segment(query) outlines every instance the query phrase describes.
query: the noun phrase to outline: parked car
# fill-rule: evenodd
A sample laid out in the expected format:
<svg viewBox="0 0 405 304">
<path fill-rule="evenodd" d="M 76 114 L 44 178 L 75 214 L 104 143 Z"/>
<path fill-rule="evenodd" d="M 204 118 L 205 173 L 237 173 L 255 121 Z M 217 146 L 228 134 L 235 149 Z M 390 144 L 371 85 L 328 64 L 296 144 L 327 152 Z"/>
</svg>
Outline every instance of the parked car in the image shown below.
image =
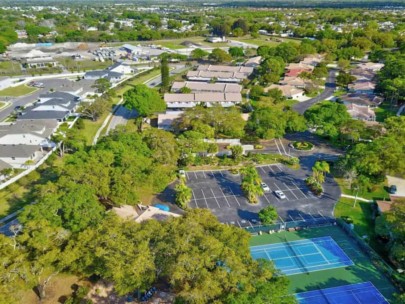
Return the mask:
<svg viewBox="0 0 405 304">
<path fill-rule="evenodd" d="M 268 185 L 262 182 L 261 185 L 262 188 L 264 192 L 270 192 L 270 189 Z"/>
<path fill-rule="evenodd" d="M 397 190 L 397 186 L 395 185 L 391 185 L 389 189 L 389 193 L 392 194 L 396 194 Z"/>
<path fill-rule="evenodd" d="M 285 199 L 286 197 L 284 193 L 280 190 L 275 190 L 274 193 L 279 199 Z"/>
<path fill-rule="evenodd" d="M 179 176 L 183 178 L 187 177 L 186 176 L 185 170 L 179 170 Z"/>
</svg>

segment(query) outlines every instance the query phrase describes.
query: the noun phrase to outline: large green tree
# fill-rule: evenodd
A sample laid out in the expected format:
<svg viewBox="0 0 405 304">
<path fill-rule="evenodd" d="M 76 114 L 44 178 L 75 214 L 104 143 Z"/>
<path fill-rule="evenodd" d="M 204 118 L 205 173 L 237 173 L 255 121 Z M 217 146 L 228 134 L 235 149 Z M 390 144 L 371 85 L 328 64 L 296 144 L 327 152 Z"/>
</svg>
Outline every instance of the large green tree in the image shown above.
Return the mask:
<svg viewBox="0 0 405 304">
<path fill-rule="evenodd" d="M 166 109 L 166 105 L 157 91 L 146 86 L 147 85 L 136 85 L 133 89 L 129 90 L 124 93 L 124 106 L 128 109 L 137 111 L 138 119 L 137 117 L 138 130 L 142 132 L 142 125 L 145 118 L 148 117 L 157 112 L 161 112 Z"/>
</svg>

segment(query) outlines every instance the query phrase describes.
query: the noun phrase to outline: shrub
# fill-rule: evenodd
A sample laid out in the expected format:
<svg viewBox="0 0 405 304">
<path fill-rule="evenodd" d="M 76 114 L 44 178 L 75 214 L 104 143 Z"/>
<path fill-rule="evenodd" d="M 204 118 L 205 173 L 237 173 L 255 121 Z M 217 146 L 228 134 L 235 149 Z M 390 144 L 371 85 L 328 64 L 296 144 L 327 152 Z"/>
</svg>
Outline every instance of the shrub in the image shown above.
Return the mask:
<svg viewBox="0 0 405 304">
<path fill-rule="evenodd" d="M 254 145 L 254 149 L 263 149 L 264 148 L 263 145 L 256 144 L 258 145 Z"/>
<path fill-rule="evenodd" d="M 300 141 L 297 141 L 293 143 L 293 147 L 298 150 L 301 150 L 308 151 L 312 149 L 313 149 L 314 145 L 312 143 L 303 141 L 299 142 Z"/>
</svg>

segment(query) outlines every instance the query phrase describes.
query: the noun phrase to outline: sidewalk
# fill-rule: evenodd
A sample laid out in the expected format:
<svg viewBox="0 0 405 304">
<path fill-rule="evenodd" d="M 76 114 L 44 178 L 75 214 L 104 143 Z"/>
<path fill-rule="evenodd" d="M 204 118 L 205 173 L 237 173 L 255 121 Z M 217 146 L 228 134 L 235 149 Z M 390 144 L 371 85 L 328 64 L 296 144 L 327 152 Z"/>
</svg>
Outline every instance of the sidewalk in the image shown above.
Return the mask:
<svg viewBox="0 0 405 304">
<path fill-rule="evenodd" d="M 357 200 L 365 202 L 374 202 L 373 200 L 369 200 L 364 198 L 358 197 L 357 198 Z M 356 199 L 356 197 L 354 196 L 343 194 L 341 194 L 341 197 L 349 198 L 354 199 Z"/>
</svg>

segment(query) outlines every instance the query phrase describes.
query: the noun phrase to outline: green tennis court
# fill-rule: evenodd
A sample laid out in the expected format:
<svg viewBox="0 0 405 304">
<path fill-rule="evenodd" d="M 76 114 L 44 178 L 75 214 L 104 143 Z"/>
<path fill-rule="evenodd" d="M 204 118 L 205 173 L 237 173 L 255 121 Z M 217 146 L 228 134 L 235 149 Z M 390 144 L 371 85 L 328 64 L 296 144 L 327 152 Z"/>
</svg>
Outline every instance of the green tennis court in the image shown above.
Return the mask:
<svg viewBox="0 0 405 304">
<path fill-rule="evenodd" d="M 371 282 L 384 296 L 388 300 L 393 300 L 393 294 L 397 291 L 387 278 L 374 266 L 371 261 L 362 251 L 358 246 L 342 229 L 337 226 L 329 226 L 327 227 L 315 228 L 289 232 L 285 231 L 277 233 L 251 237 L 250 245 L 255 246 L 279 243 L 330 236 L 334 240 L 355 265 L 332 269 L 328 269 L 314 272 L 289 275 L 290 284 L 289 288 L 291 293 L 297 293 L 334 287 L 365 282 Z"/>
</svg>

